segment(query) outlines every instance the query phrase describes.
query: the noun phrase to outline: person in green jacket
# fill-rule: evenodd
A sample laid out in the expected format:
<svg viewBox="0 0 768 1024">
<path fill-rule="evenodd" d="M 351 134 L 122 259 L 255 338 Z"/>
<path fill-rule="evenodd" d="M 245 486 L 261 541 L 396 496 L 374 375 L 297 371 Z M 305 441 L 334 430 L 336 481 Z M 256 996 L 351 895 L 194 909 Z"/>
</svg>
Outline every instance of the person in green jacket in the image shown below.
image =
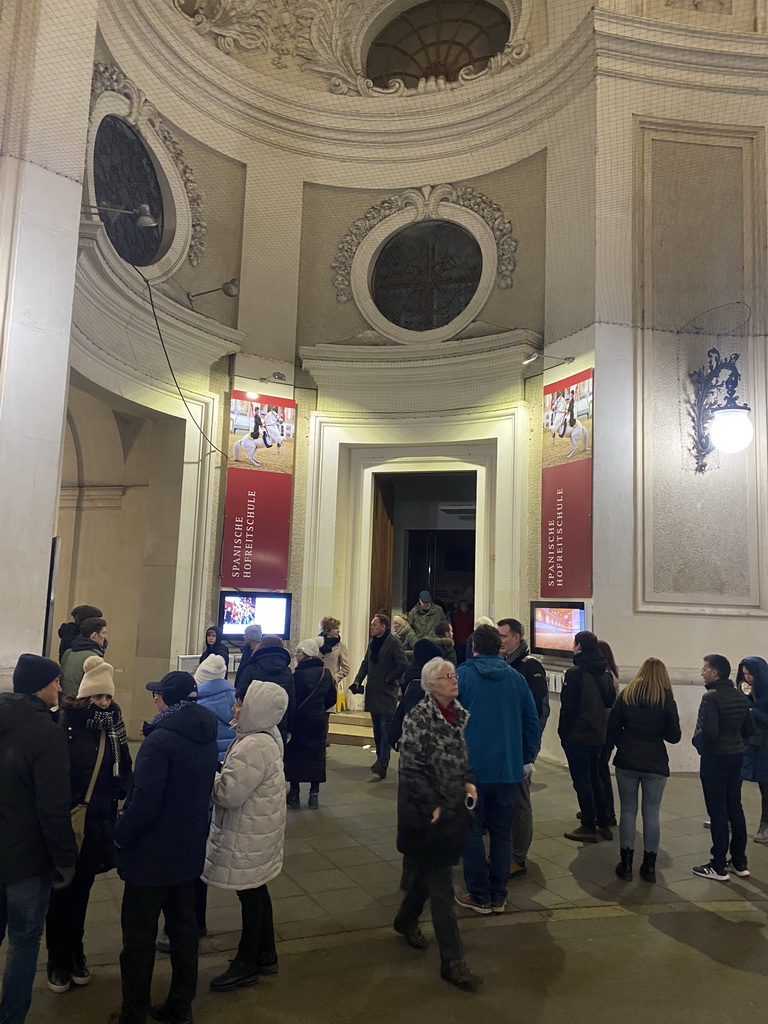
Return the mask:
<svg viewBox="0 0 768 1024">
<path fill-rule="evenodd" d="M 104 618 L 86 618 L 82 623 L 80 629 L 80 634 L 73 642 L 71 648 L 64 653 L 61 664 L 62 671 L 61 678 L 62 693 L 66 696 L 76 696 L 84 673 L 84 664 L 88 657 L 95 655 L 104 658 L 107 644 L 107 624 Z"/>
<path fill-rule="evenodd" d="M 392 621 L 393 630 L 397 636 L 406 652 L 410 653 L 418 638 L 409 624 L 407 618 L 403 615 L 395 614 Z"/>
<path fill-rule="evenodd" d="M 434 636 L 436 625 L 445 619 L 445 614 L 442 608 L 434 604 L 429 591 L 423 590 L 419 595 L 419 600 L 409 612 L 407 617 L 408 623 L 418 639 Z"/>
</svg>

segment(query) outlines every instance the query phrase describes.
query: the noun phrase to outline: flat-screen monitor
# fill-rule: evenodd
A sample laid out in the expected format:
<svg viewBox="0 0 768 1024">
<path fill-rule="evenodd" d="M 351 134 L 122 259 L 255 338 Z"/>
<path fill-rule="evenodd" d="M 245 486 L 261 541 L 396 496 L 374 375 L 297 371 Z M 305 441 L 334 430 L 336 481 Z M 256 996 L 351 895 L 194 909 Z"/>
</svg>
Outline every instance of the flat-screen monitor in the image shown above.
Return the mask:
<svg viewBox="0 0 768 1024">
<path fill-rule="evenodd" d="M 225 637 L 232 639 L 242 636 L 246 627 L 252 624 L 261 625 L 263 635 L 275 635 L 288 640 L 290 632 L 292 594 L 287 593 L 227 591 L 220 592 L 219 625 Z"/>
<path fill-rule="evenodd" d="M 586 602 L 570 601 L 531 601 L 531 617 L 530 646 L 533 654 L 568 659 L 572 658 L 574 637 L 578 632 L 591 629 L 591 608 Z"/>
</svg>

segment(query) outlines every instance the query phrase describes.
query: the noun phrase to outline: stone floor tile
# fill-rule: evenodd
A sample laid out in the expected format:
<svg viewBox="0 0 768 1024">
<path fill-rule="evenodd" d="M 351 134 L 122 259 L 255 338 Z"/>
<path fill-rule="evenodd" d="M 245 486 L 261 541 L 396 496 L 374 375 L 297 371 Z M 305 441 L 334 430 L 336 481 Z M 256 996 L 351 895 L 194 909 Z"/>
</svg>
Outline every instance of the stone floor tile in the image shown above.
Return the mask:
<svg viewBox="0 0 768 1024">
<path fill-rule="evenodd" d="M 308 853 L 289 855 L 284 858 L 283 867 L 283 872 L 292 877 L 296 874 L 333 868 L 333 864 L 325 858 L 323 854 L 316 851 Z"/>
<path fill-rule="evenodd" d="M 272 900 L 274 918 L 278 926 L 288 922 L 314 919 L 327 916 L 326 911 L 307 895 Z"/>
<path fill-rule="evenodd" d="M 292 879 L 306 892 L 313 895 L 331 890 L 339 890 L 347 888 L 350 883 L 349 877 L 339 869 L 333 868 L 332 869 L 292 874 Z"/>
<path fill-rule="evenodd" d="M 353 837 L 343 832 L 337 831 L 337 832 L 314 836 L 307 840 L 307 845 L 313 849 L 320 852 L 334 851 L 346 848 L 350 849 L 360 846 L 359 841 Z"/>
<path fill-rule="evenodd" d="M 364 910 L 380 908 L 382 905 L 372 894 L 362 887 L 352 887 L 334 891 L 315 893 L 314 898 L 319 905 L 325 908 L 330 915 L 336 917 L 340 914 L 346 914 Z"/>
<path fill-rule="evenodd" d="M 322 917 L 316 919 L 281 923 L 279 927 L 279 934 L 282 941 L 337 933 L 341 927 L 338 921 L 331 917 Z"/>
<path fill-rule="evenodd" d="M 378 855 L 374 848 L 370 848 L 365 846 L 357 845 L 341 849 L 333 850 L 326 850 L 325 855 L 334 865 L 344 868 L 352 866 L 375 863 L 379 863 L 383 858 Z"/>
<path fill-rule="evenodd" d="M 344 872 L 356 883 L 362 885 L 384 881 L 388 879 L 399 882 L 401 871 L 385 862 L 381 863 L 347 867 Z"/>
</svg>

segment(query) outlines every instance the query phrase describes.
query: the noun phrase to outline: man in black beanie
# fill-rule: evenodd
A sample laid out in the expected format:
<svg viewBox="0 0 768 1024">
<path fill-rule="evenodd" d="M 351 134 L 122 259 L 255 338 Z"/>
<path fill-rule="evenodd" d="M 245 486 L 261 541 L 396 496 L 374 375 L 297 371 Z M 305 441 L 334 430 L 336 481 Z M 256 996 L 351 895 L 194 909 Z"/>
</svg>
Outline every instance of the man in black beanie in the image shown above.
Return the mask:
<svg viewBox="0 0 768 1024">
<path fill-rule="evenodd" d="M 21 1024 L 25 1019 L 30 1003 L 39 947 L 52 885 L 58 888 L 68 885 L 74 876 L 77 848 L 70 817 L 69 757 L 66 733 L 55 724 L 50 711 L 58 705 L 60 668 L 55 661 L 32 654 L 22 654 L 13 672 L 13 693 L 0 693 L 0 743 L 3 753 L 0 766 L 0 942 L 7 932 L 9 945 L 0 1000 L 0 1021 Z"/>
<path fill-rule="evenodd" d="M 610 808 L 600 775 L 600 754 L 606 739 L 608 713 L 615 700 L 615 690 L 608 666 L 599 648 L 597 636 L 589 631 L 581 631 L 573 638 L 574 667 L 565 673 L 561 695 L 561 708 L 558 731 L 580 807 L 581 825 L 563 834 L 565 838 L 578 842 L 594 843 L 614 838 L 609 826 Z"/>
</svg>

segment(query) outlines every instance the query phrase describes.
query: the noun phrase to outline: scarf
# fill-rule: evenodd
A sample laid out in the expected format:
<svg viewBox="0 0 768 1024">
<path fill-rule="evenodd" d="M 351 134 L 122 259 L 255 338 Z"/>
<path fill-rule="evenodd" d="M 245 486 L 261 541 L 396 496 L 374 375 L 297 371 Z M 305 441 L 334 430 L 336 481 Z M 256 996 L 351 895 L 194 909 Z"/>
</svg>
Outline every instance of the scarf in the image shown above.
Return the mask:
<svg viewBox="0 0 768 1024">
<path fill-rule="evenodd" d="M 127 745 L 128 738 L 124 723 L 118 708 L 104 710 L 93 704 L 86 722 L 86 728 L 101 731 L 106 731 L 111 747 L 113 759 L 112 775 L 119 778 L 123 744 Z"/>
<path fill-rule="evenodd" d="M 453 701 L 450 705 L 445 706 L 433 696 L 433 701 L 449 725 L 456 727 L 458 720 L 458 709 Z"/>
<path fill-rule="evenodd" d="M 154 717 L 149 724 L 152 728 L 159 723 L 184 707 L 189 706 L 195 703 L 194 701 L 186 700 L 182 700 L 169 706 L 168 706 L 154 716 Z"/>
<path fill-rule="evenodd" d="M 380 651 L 384 643 L 390 632 L 388 628 L 380 637 L 372 637 L 370 643 L 370 654 L 371 660 L 374 664 L 378 663 Z"/>
<path fill-rule="evenodd" d="M 319 649 L 321 654 L 329 654 L 340 641 L 340 637 L 332 637 L 321 634 L 324 641 Z"/>
</svg>

